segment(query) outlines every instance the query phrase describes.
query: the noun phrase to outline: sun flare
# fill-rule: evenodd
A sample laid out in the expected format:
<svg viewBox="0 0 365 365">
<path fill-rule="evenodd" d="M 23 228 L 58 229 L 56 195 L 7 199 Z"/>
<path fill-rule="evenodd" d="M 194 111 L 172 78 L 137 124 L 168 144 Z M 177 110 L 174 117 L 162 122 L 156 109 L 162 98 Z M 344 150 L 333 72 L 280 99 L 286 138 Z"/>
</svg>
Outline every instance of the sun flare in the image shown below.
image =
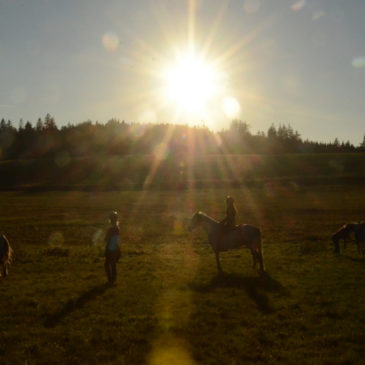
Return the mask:
<svg viewBox="0 0 365 365">
<path fill-rule="evenodd" d="M 203 112 L 207 104 L 219 90 L 219 75 L 215 68 L 204 60 L 193 55 L 189 54 L 176 60 L 175 64 L 168 66 L 165 72 L 165 91 L 167 99 L 175 104 L 181 111 L 188 112 Z"/>
</svg>

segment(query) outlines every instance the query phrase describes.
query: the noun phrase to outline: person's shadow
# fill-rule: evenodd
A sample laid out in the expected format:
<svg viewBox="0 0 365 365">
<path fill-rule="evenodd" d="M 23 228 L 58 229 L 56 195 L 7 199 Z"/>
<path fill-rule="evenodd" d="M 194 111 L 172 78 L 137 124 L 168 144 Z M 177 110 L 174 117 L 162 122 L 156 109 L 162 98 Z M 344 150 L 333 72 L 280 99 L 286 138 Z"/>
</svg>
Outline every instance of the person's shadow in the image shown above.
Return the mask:
<svg viewBox="0 0 365 365">
<path fill-rule="evenodd" d="M 107 283 L 105 284 L 99 285 L 90 289 L 78 297 L 76 300 L 70 299 L 60 310 L 53 313 L 47 313 L 45 316 L 46 318 L 44 322 L 45 327 L 50 328 L 54 327 L 64 318 L 73 311 L 81 308 L 88 302 L 103 294 L 111 285 Z"/>
</svg>

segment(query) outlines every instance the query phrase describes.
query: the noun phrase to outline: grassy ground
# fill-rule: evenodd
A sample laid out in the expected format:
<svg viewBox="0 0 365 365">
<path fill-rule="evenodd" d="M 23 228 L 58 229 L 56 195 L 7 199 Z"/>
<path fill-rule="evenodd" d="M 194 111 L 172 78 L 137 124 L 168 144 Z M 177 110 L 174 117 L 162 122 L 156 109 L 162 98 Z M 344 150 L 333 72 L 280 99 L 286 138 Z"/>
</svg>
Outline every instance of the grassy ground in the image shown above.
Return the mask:
<svg viewBox="0 0 365 365">
<path fill-rule="evenodd" d="M 342 223 L 364 219 L 365 194 L 361 186 L 327 186 L 303 187 L 292 184 L 267 184 L 259 188 L 226 191 L 220 190 L 204 190 L 177 192 L 50 192 L 44 193 L 0 192 L 0 226 L 14 247 L 15 257 L 8 279 L 0 279 L 0 364 L 40 364 L 59 363 L 82 364 L 251 364 L 365 364 L 365 258 L 358 256 L 354 244 L 339 256 L 334 255 L 329 237 Z M 197 208 L 219 219 L 224 217 L 226 193 L 235 196 L 240 221 L 262 227 L 266 277 L 260 279 L 252 269 L 249 251 L 241 250 L 222 254 L 223 279 L 217 279 L 214 256 L 203 232 L 188 233 L 184 228 L 187 220 Z M 123 255 L 118 265 L 118 279 L 115 286 L 107 287 L 103 266 L 103 235 L 107 226 L 107 215 L 112 208 L 120 211 Z"/>
<path fill-rule="evenodd" d="M 303 154 L 253 155 L 208 154 L 196 155 L 190 153 L 184 154 L 171 154 L 162 159 L 157 155 L 146 155 L 142 154 L 108 158 L 104 156 L 67 159 L 61 165 L 59 158 L 47 159 L 0 161 L 0 189 L 18 190 L 37 189 L 42 190 L 139 190 L 146 187 L 163 190 L 179 189 L 191 187 L 196 188 L 218 188 L 233 186 L 260 185 L 267 180 L 288 181 L 293 181 L 301 183 L 323 183 L 327 184 L 333 181 L 360 182 L 365 182 L 365 153 Z"/>
</svg>

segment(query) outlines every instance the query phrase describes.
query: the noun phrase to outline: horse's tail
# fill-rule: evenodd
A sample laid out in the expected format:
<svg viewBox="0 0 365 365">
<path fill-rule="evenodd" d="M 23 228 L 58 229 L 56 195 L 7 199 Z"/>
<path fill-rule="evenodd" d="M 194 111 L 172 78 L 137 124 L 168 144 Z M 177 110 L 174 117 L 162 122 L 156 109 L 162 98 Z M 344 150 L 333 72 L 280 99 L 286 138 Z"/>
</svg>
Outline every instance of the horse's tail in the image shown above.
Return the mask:
<svg viewBox="0 0 365 365">
<path fill-rule="evenodd" d="M 13 256 L 13 251 L 8 240 L 7 239 L 2 233 L 0 236 L 0 248 L 1 253 L 0 257 L 1 261 L 5 263 L 10 264 Z"/>
<path fill-rule="evenodd" d="M 243 243 L 246 247 L 250 249 L 253 256 L 254 263 L 254 267 L 256 266 L 256 262 L 259 261 L 260 271 L 262 274 L 265 270 L 263 259 L 263 254 L 262 241 L 261 232 L 260 228 L 246 225 L 241 225 L 241 232 Z"/>
</svg>

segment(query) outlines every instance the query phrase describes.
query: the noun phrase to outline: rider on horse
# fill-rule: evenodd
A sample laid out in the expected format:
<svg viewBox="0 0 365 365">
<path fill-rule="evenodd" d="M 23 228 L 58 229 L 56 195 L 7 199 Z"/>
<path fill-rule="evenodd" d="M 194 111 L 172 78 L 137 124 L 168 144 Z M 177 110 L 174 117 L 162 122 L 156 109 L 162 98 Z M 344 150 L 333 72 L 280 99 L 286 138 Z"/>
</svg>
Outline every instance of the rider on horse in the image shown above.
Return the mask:
<svg viewBox="0 0 365 365">
<path fill-rule="evenodd" d="M 222 228 L 222 233 L 224 233 L 228 232 L 234 228 L 236 224 L 235 221 L 235 217 L 237 213 L 237 210 L 234 204 L 234 200 L 231 196 L 227 196 L 226 199 L 227 210 L 226 211 L 226 216 L 221 222 L 220 220 L 220 224 Z"/>
</svg>

